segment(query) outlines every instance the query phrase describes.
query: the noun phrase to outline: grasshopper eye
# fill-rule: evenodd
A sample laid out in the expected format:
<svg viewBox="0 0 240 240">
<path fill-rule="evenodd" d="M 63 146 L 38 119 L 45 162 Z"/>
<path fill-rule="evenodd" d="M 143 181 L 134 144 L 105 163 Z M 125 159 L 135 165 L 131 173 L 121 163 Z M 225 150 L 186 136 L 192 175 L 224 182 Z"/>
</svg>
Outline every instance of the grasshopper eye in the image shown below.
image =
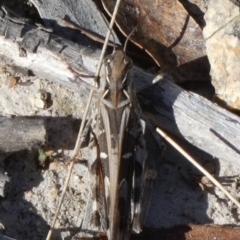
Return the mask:
<svg viewBox="0 0 240 240">
<path fill-rule="evenodd" d="M 131 59 L 129 58 L 125 58 L 124 60 L 124 64 L 128 66 L 128 68 L 132 68 L 133 64 Z"/>
<path fill-rule="evenodd" d="M 129 59 L 127 58 L 124 59 L 124 64 L 127 65 L 129 64 Z"/>
</svg>

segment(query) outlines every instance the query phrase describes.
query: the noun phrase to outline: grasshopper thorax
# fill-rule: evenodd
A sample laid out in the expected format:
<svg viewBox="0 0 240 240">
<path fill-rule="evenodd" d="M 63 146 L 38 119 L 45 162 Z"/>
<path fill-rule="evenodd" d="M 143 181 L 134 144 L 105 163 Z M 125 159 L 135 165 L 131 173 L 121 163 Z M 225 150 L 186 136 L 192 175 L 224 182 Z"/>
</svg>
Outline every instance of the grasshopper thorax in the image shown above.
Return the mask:
<svg viewBox="0 0 240 240">
<path fill-rule="evenodd" d="M 116 50 L 113 54 L 107 56 L 104 60 L 103 66 L 105 73 L 105 78 L 101 79 L 101 83 L 100 90 L 103 94 L 101 100 L 105 105 L 111 108 L 116 110 L 130 103 L 131 101 L 131 96 L 133 80 L 132 70 L 132 60 L 127 56 L 125 52 L 120 50 Z"/>
</svg>

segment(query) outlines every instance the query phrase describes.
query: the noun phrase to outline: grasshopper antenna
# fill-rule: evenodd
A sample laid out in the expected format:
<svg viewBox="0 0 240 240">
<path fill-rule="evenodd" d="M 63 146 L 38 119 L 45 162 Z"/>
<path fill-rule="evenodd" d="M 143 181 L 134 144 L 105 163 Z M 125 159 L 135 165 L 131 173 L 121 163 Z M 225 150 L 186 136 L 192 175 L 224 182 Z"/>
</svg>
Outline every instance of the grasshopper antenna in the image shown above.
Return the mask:
<svg viewBox="0 0 240 240">
<path fill-rule="evenodd" d="M 116 50 L 116 46 L 117 46 L 116 42 L 115 37 L 111 28 L 110 29 L 110 25 L 108 21 L 102 12 L 101 14 L 105 23 L 107 27 L 110 32 L 111 35 L 113 39 L 113 46 L 112 44 L 113 50 L 113 54 Z"/>
<path fill-rule="evenodd" d="M 132 35 L 140 24 L 143 23 L 143 22 L 149 13 L 147 13 L 144 17 L 133 29 L 127 37 L 125 42 L 124 45 L 123 51 L 126 52 L 126 47 L 129 40 Z"/>
</svg>

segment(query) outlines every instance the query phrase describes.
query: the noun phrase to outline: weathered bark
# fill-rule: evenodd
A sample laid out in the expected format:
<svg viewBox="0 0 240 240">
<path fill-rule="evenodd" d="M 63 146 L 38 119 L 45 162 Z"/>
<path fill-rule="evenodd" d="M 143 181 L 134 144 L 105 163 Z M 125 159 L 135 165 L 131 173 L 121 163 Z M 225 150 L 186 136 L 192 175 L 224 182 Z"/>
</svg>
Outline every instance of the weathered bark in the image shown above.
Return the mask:
<svg viewBox="0 0 240 240">
<path fill-rule="evenodd" d="M 240 118 L 215 104 L 200 96 L 191 92 L 185 91 L 167 79 L 165 79 L 157 86 L 150 88 L 139 96 L 144 113 L 155 125 L 178 137 L 185 139 L 192 144 L 202 150 L 223 161 L 227 162 L 236 166 L 240 166 L 240 136 Z"/>
<path fill-rule="evenodd" d="M 17 117 L 15 118 L 0 117 L 0 153 L 11 153 L 27 149 L 35 148 L 45 144 L 46 138 L 46 130 L 44 126 L 44 120 L 42 119 Z"/>
<path fill-rule="evenodd" d="M 171 82 L 169 77 L 165 76 L 157 86 L 150 87 L 139 94 L 139 100 L 145 115 L 149 117 L 156 125 L 166 130 L 175 135 L 185 139 L 194 145 L 206 152 L 229 163 L 240 166 L 239 156 L 240 136 L 240 119 L 236 116 L 221 108 L 196 94 L 185 91 Z M 23 25 L 1 20 L 0 27 L 0 51 L 1 61 L 7 64 L 15 65 L 30 69 L 35 74 L 42 78 L 59 83 L 74 91 L 80 92 L 82 96 L 88 96 L 88 91 L 85 85 L 81 83 L 71 82 L 76 80 L 75 72 L 92 75 L 95 70 L 100 50 L 96 48 L 89 48 L 85 46 L 74 44 L 70 41 L 65 40 L 51 33 L 46 32 L 32 25 Z M 135 67 L 135 82 L 138 89 L 146 81 L 152 80 L 153 76 Z M 87 77 L 85 80 L 87 84 L 91 84 L 91 80 Z M 19 55 L 24 52 L 23 57 Z M 18 39 L 18 44 L 15 40 Z M 74 71 L 69 68 L 70 66 Z"/>
</svg>

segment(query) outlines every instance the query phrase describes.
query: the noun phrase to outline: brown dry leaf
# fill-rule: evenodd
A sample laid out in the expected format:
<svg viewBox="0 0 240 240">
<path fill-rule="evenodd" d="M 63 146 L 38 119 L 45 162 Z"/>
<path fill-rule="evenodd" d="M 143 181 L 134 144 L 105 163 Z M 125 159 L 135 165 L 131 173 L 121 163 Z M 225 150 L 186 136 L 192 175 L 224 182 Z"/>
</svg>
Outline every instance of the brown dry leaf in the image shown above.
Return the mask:
<svg viewBox="0 0 240 240">
<path fill-rule="evenodd" d="M 127 36 L 138 23 L 142 21 L 134 35 L 131 39 L 135 44 L 146 50 L 146 51 L 156 62 L 161 67 L 164 72 L 167 72 L 173 75 L 176 81 L 180 82 L 188 80 L 198 80 L 205 81 L 209 79 L 209 71 L 210 69 L 208 60 L 206 56 L 206 51 L 205 42 L 202 35 L 202 30 L 192 17 L 190 16 L 181 3 L 176 0 L 151 0 L 124 0 L 121 5 L 117 19 L 117 24 L 121 31 Z M 104 6 L 107 11 L 108 12 L 112 13 L 115 2 L 114 0 L 102 0 Z M 148 14 L 145 19 L 146 14 Z"/>
<path fill-rule="evenodd" d="M 200 225 L 190 224 L 188 225 L 181 225 L 177 226 L 167 229 L 158 229 L 144 228 L 142 233 L 138 235 L 132 235 L 131 240 L 146 240 L 144 239 L 153 240 L 171 240 L 175 239 L 180 240 L 204 240 L 208 239 L 229 240 L 239 240 L 240 228 L 238 227 L 231 227 L 215 225 Z"/>
</svg>

